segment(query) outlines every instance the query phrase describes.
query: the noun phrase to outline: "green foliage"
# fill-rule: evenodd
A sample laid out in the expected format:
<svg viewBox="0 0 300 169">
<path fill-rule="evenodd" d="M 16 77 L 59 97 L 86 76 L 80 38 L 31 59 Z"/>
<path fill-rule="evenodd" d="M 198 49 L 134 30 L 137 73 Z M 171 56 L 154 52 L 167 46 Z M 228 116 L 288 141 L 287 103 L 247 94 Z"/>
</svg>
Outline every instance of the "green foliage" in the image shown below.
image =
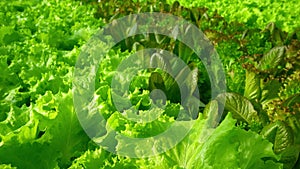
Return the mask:
<svg viewBox="0 0 300 169">
<path fill-rule="evenodd" d="M 71 91 L 72 73 L 76 58 L 79 53 L 78 47 L 88 39 L 102 22 L 94 19 L 93 14 L 94 12 L 91 6 L 81 6 L 79 2 L 66 1 L 62 2 L 50 1 L 28 1 L 24 2 L 18 1 L 1 1 L 0 13 L 1 17 L 0 50 L 1 70 L 5 71 L 1 74 L 0 81 L 1 88 L 0 97 L 1 112 L 0 147 L 0 158 L 1 164 L 10 164 L 14 167 L 21 168 L 65 168 L 69 166 L 72 160 L 81 154 L 86 149 L 89 139 L 85 134 L 78 121 L 73 106 Z M 5 168 L 9 168 L 9 165 L 1 165 Z"/>
<path fill-rule="evenodd" d="M 210 132 L 208 133 L 201 133 L 205 127 L 204 122 L 201 118 L 197 119 L 197 123 L 193 128 L 188 136 L 180 143 L 175 147 L 163 154 L 154 158 L 156 163 L 154 168 L 218 168 L 216 169 L 226 168 L 282 168 L 282 165 L 276 162 L 279 157 L 275 155 L 272 149 L 272 144 L 254 132 L 246 131 L 235 126 L 236 121 L 229 114 L 216 129 L 205 130 Z M 208 138 L 204 140 L 202 134 L 206 134 Z M 225 152 L 226 156 L 223 156 Z"/>
<path fill-rule="evenodd" d="M 294 30 L 300 27 L 300 22 L 294 20 L 299 17 L 300 10 L 300 5 L 297 0 L 287 1 L 269 1 L 265 0 L 263 1 L 257 0 L 245 1 L 241 2 L 236 0 L 236 1 L 223 0 L 219 1 L 209 1 L 199 0 L 195 1 L 189 0 L 178 0 L 183 6 L 188 7 L 197 7 L 201 6 L 210 9 L 210 13 L 214 12 L 215 10 L 228 20 L 226 21 L 232 22 L 236 21 L 241 23 L 245 23 L 249 27 L 254 27 L 263 28 L 271 22 L 275 22 L 277 26 L 278 26 L 285 31 L 290 32 L 296 31 Z M 177 2 L 174 0 L 168 0 L 169 3 Z"/>
<path fill-rule="evenodd" d="M 187 0 L 168 4 L 164 1 L 115 1 L 111 0 L 93 1 L 65 1 L 49 0 L 11 1 L 5 0 L 0 2 L 0 83 L 0 168 L 92 168 L 189 168 L 299 168 L 300 126 L 299 77 L 300 35 L 298 30 L 299 24 L 295 18 L 300 14 L 297 1 L 265 3 L 249 2 L 234 3 L 225 1 L 212 2 L 196 1 L 191 3 Z M 82 47 L 97 30 L 114 19 L 133 13 L 162 12 L 179 16 L 191 22 L 203 31 L 218 51 L 226 72 L 227 87 L 230 92 L 221 94 L 211 101 L 211 84 L 207 71 L 201 60 L 183 43 L 173 38 L 155 34 L 147 34 L 132 36 L 120 42 L 108 53 L 99 65 L 95 86 L 95 95 L 98 109 L 107 121 L 106 130 L 101 132 L 98 139 L 107 144 L 114 145 L 117 152 L 130 151 L 138 155 L 138 150 L 118 135 L 114 135 L 113 130 L 128 137 L 143 138 L 152 137 L 163 132 L 178 120 L 176 133 L 180 133 L 189 121 L 194 122 L 194 126 L 183 140 L 173 148 L 157 156 L 145 158 L 129 158 L 111 153 L 93 143 L 83 130 L 78 120 L 73 106 L 72 85 L 74 65 Z M 121 90 L 124 85 L 120 79 L 127 78 L 131 69 L 124 72 L 117 70 L 120 63 L 134 52 L 151 47 L 161 48 L 177 55 L 189 65 L 174 77 L 159 69 L 149 69 L 138 72 L 130 82 L 128 93 Z M 171 62 L 158 54 L 152 56 L 152 64 L 171 69 Z M 183 89 L 187 95 L 182 96 L 194 104 L 191 105 L 181 104 L 178 92 Z M 119 89 L 111 88 L 113 78 L 119 78 Z M 205 106 L 204 111 L 194 113 L 195 106 Z M 132 120 L 138 118 L 147 119 L 148 123 Z M 193 94 L 199 89 L 200 99 Z M 165 138 L 165 144 L 172 143 L 171 139 Z M 137 28 L 133 27 L 127 31 L 134 33 Z M 152 144 L 142 145 L 151 149 Z M 180 30 L 173 29 L 174 36 Z M 188 29 L 183 31 L 187 34 L 192 33 Z M 182 86 L 178 86 L 177 81 L 182 81 Z M 118 32 L 115 28 L 107 32 Z M 153 98 L 154 94 L 161 96 Z M 151 107 L 154 102 L 157 107 Z"/>
</svg>

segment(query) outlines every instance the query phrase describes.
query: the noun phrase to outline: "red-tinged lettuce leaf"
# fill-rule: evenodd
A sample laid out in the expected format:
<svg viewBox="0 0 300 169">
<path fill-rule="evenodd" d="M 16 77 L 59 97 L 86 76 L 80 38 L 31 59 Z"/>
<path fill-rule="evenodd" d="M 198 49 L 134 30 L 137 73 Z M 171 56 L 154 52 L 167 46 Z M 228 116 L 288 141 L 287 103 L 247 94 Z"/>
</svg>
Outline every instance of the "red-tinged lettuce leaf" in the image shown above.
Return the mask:
<svg viewBox="0 0 300 169">
<path fill-rule="evenodd" d="M 287 168 L 292 168 L 295 164 L 298 158 L 299 154 L 299 145 L 293 143 L 298 140 L 295 140 L 297 137 L 293 132 L 292 128 L 285 123 L 281 121 L 277 121 L 273 123 L 272 123 L 265 127 L 263 129 L 261 133 L 262 136 L 267 139 L 274 144 L 273 148 L 275 153 L 281 155 L 280 162 L 284 163 L 284 168 L 289 169 Z"/>
<path fill-rule="evenodd" d="M 299 157 L 299 153 L 300 149 L 299 145 L 297 146 L 298 145 L 293 145 L 293 146 L 286 148 L 281 154 L 280 162 L 284 164 L 283 165 L 284 169 L 289 169 L 294 168 L 292 169 L 297 169 L 297 168 L 296 164 Z"/>
<path fill-rule="evenodd" d="M 291 127 L 292 131 L 293 131 L 294 139 L 294 143 L 299 146 L 300 146 L 300 112 L 300 108 L 297 110 L 295 110 L 295 115 L 289 116 L 286 121 L 289 127 Z M 299 150 L 300 152 L 300 149 Z"/>
<path fill-rule="evenodd" d="M 267 104 L 271 101 L 275 99 L 279 98 L 278 93 L 280 93 L 280 88 L 282 87 L 282 83 L 281 83 L 277 80 L 271 80 L 266 83 L 261 82 L 261 95 L 260 102 L 262 105 L 266 105 Z"/>
<path fill-rule="evenodd" d="M 300 93 L 296 93 L 298 94 L 295 94 L 286 99 L 283 103 L 283 105 L 287 107 L 292 106 L 296 105 L 294 104 L 299 104 L 300 102 Z"/>
<path fill-rule="evenodd" d="M 226 110 L 232 113 L 232 116 L 236 119 L 240 121 L 246 122 L 246 123 L 250 124 L 253 122 L 258 122 L 260 121 L 258 113 L 254 108 L 251 102 L 246 98 L 238 94 L 234 93 L 222 93 L 224 94 L 220 94 L 216 99 L 219 103 L 223 104 L 225 109 Z"/>
<path fill-rule="evenodd" d="M 257 68 L 261 70 L 268 70 L 272 69 L 277 68 L 278 65 L 280 65 L 284 57 L 286 47 L 284 46 L 279 46 L 281 47 L 276 47 L 272 49 L 266 54 L 263 57 L 260 61 L 258 66 Z"/>
<path fill-rule="evenodd" d="M 293 145 L 294 143 L 294 139 L 293 135 L 292 130 L 288 125 L 281 121 L 277 121 L 273 123 L 272 123 L 265 127 L 263 129 L 261 133 L 262 136 L 267 139 L 274 144 L 274 152 L 278 154 L 283 152 L 286 148 Z"/>
<path fill-rule="evenodd" d="M 260 79 L 255 72 L 247 71 L 246 70 L 246 74 L 245 87 L 244 96 L 250 100 L 260 99 L 261 95 L 260 80 Z"/>
</svg>

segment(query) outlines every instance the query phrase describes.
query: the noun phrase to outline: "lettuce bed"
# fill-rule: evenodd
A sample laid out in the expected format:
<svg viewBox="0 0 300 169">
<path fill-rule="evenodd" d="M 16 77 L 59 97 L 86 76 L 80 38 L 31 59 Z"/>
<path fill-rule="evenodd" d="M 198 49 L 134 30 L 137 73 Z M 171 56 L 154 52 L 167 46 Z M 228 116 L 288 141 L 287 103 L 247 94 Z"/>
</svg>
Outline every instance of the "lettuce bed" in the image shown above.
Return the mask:
<svg viewBox="0 0 300 169">
<path fill-rule="evenodd" d="M 199 7 L 201 6 L 206 7 L 212 12 L 217 11 L 220 15 L 224 17 L 229 21 L 236 21 L 244 23 L 248 26 L 253 27 L 263 28 L 267 26 L 270 22 L 274 22 L 279 27 L 285 31 L 290 32 L 296 31 L 294 29 L 299 29 L 300 23 L 298 19 L 295 19 L 300 17 L 299 13 L 300 5 L 299 1 L 295 0 L 288 1 L 284 0 L 285 1 L 253 0 L 245 1 L 241 2 L 237 0 L 235 1 L 222 0 L 220 1 L 213 1 L 199 0 L 195 1 L 185 0 L 178 0 L 182 5 L 188 7 Z M 168 2 L 172 3 L 176 1 L 170 0 Z"/>
<path fill-rule="evenodd" d="M 100 1 L 63 1 L 49 0 L 11 1 L 5 0 L 0 2 L 0 79 L 0 168 L 18 168 L 22 169 L 83 168 L 91 169 L 102 168 L 161 168 L 166 169 L 193 168 L 215 169 L 222 168 L 288 168 L 286 169 L 299 168 L 300 134 L 300 96 L 299 79 L 300 35 L 296 28 L 298 23 L 294 23 L 290 20 L 293 16 L 287 18 L 287 23 L 282 23 L 281 15 L 274 18 L 261 19 L 266 13 L 259 13 L 255 23 L 246 16 L 245 23 L 234 23 L 230 24 L 216 13 L 207 13 L 206 8 L 183 8 L 178 2 L 171 4 L 153 1 L 126 2 L 106 0 Z M 187 87 L 197 83 L 202 99 L 195 100 L 205 105 L 197 115 L 183 117 L 178 124 L 183 127 L 187 120 L 193 121 L 195 125 L 183 140 L 173 148 L 157 156 L 144 158 L 130 158 L 113 154 L 96 145 L 85 133 L 78 121 L 74 108 L 72 89 L 73 73 L 76 61 L 84 44 L 111 19 L 134 13 L 152 11 L 161 11 L 181 16 L 201 28 L 217 49 L 223 62 L 226 75 L 228 92 L 210 100 L 210 81 L 204 66 L 194 54 L 178 41 L 162 37 L 163 41 L 150 40 L 157 46 L 175 53 L 184 58 L 190 69 L 200 71 L 193 71 L 196 76 Z M 132 81 L 127 95 L 119 95 L 120 99 L 129 98 L 135 108 L 141 109 L 141 115 L 160 114 L 158 119 L 150 123 L 135 123 L 124 117 L 114 106 L 112 99 L 111 80 L 116 73 L 118 64 L 137 50 L 149 47 L 149 40 L 141 35 L 119 43 L 109 52 L 98 68 L 95 94 L 98 108 L 109 124 L 102 136 L 103 140 L 110 135 L 112 130 L 131 137 L 147 137 L 164 132 L 178 117 L 178 111 L 183 109 L 176 98 L 176 85 L 170 86 L 170 77 L 159 70 L 142 70 Z M 174 88 L 167 91 L 166 109 L 149 110 L 149 104 L 154 101 L 149 97 L 152 89 Z M 130 145 L 123 140 L 116 137 L 112 139 L 117 152 Z M 278 21 L 279 27 L 291 33 L 286 33 L 272 24 L 265 28 L 264 21 Z M 215 117 L 221 107 L 226 108 L 220 120 Z M 209 3 L 210 7 L 214 10 L 215 3 Z M 207 123 L 211 124 L 213 127 L 207 128 Z M 238 17 L 238 12 L 233 18 Z M 291 1 L 287 6 L 295 2 Z M 275 6 L 281 3 L 275 2 Z M 132 149 L 133 153 L 139 153 Z M 132 40 L 138 42 L 133 44 Z M 227 101 L 223 102 L 224 97 Z"/>
</svg>

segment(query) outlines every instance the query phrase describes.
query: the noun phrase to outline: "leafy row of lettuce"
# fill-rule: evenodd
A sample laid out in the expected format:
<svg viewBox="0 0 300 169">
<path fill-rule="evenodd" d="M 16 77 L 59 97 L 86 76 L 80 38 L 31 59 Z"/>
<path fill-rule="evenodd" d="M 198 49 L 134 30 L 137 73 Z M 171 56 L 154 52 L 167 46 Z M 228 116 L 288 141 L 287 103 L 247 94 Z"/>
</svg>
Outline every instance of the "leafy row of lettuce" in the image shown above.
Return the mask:
<svg viewBox="0 0 300 169">
<path fill-rule="evenodd" d="M 274 62 L 274 60 L 280 60 L 285 56 L 282 52 L 286 47 L 276 47 L 269 52 L 265 54 L 259 62 L 255 69 L 248 68 L 246 75 L 245 89 L 244 94 L 230 93 L 225 93 L 218 96 L 216 100 L 212 100 L 204 109 L 204 116 L 208 118 L 209 123 L 217 125 L 219 121 L 218 114 L 223 113 L 220 104 L 224 104 L 225 109 L 224 118 L 229 111 L 236 120 L 239 122 L 235 123 L 246 131 L 259 133 L 263 138 L 273 143 L 273 150 L 278 156 L 278 160 L 284 164 L 284 168 L 292 168 L 298 160 L 299 154 L 299 131 L 300 127 L 299 118 L 299 87 L 293 88 L 293 92 L 288 94 L 285 90 L 285 86 L 280 83 L 277 78 L 269 79 L 264 80 L 264 77 L 255 73 L 254 71 L 270 70 L 266 75 L 270 76 L 274 73 L 278 73 L 277 69 L 271 67 L 277 67 L 280 62 Z M 110 82 L 122 57 L 122 55 L 113 54 L 115 57 L 108 56 L 100 66 L 99 71 L 100 82 L 103 86 L 99 88 L 98 92 L 99 96 L 100 112 L 105 112 L 104 116 L 108 117 L 108 125 L 120 133 L 133 137 L 148 137 L 160 130 L 170 126 L 169 123 L 173 121 L 168 119 L 168 117 L 178 118 L 176 113 L 180 107 L 173 103 L 169 103 L 162 114 L 167 115 L 153 123 L 142 124 L 131 122 L 122 116 L 119 111 L 113 108 L 113 104 L 110 87 Z M 121 97 L 129 97 L 138 109 L 144 110 L 151 102 L 149 94 L 150 94 L 152 73 L 147 71 L 139 75 L 138 78 L 132 81 L 133 86 L 130 87 L 130 95 Z M 273 115 L 269 107 L 274 105 L 273 101 L 282 100 L 281 106 L 289 108 L 290 111 L 282 110 Z M 117 150 L 122 151 L 122 147 L 127 147 L 127 144 L 116 138 L 115 143 Z M 202 166 L 204 164 L 182 164 L 179 161 L 179 166 L 188 167 Z M 161 84 L 159 89 L 163 89 L 163 85 L 169 85 L 163 79 L 158 80 L 156 84 Z M 155 112 L 146 110 L 141 115 L 148 112 L 153 114 Z M 109 131 L 102 137 L 110 137 Z M 161 121 L 167 122 L 166 125 L 160 125 Z M 176 165 L 178 161 L 170 164 L 171 165 Z M 109 92 L 103 96 L 103 91 Z M 274 64 L 267 64 L 272 60 Z M 123 76 L 126 80 L 126 71 Z M 123 81 L 121 81 L 119 86 L 122 86 Z M 199 115 L 200 120 L 203 115 Z M 297 79 L 296 77 L 294 82 L 296 83 Z M 197 130 L 199 134 L 201 130 Z M 171 166 L 163 166 L 167 168 Z M 163 59 L 159 62 L 164 62 Z M 225 105 L 223 100 L 226 100 Z M 295 71 L 297 75 L 297 68 Z M 279 95 L 284 93 L 286 95 Z"/>
<path fill-rule="evenodd" d="M 274 159 L 270 161 L 264 161 L 261 165 L 255 162 L 256 167 L 280 167 L 280 165 L 275 165 L 276 159 L 283 163 L 285 168 L 292 168 L 297 161 L 299 153 L 298 148 L 299 144 L 297 140 L 299 140 L 299 120 L 298 123 L 296 117 L 289 117 L 294 120 L 295 128 L 290 131 L 290 126 L 280 121 L 274 122 L 270 122 L 268 116 L 264 110 L 258 108 L 259 103 L 248 100 L 249 97 L 246 92 L 245 97 L 238 94 L 230 93 L 221 94 L 216 101 L 214 100 L 208 104 L 204 111 L 204 115 L 209 117 L 209 122 L 217 124 L 219 119 L 214 119 L 214 115 L 218 114 L 219 102 L 226 98 L 225 110 L 232 113 L 233 117 L 239 120 L 239 123 L 243 130 L 235 126 L 236 122 L 231 123 L 232 127 L 245 132 L 244 129 L 260 138 L 264 138 L 274 143 L 273 150 L 278 154 L 277 158 L 268 156 L 260 159 Z M 99 76 L 104 89 L 109 92 L 103 96 L 103 92 L 98 93 L 100 112 L 105 112 L 104 114 L 107 118 L 108 123 L 107 125 L 120 133 L 133 137 L 151 137 L 153 133 L 170 126 L 169 123 L 175 121 L 168 118 L 172 117 L 177 117 L 173 110 L 176 112 L 176 105 L 169 104 L 163 113 L 168 116 L 163 116 L 153 123 L 142 124 L 133 122 L 125 118 L 117 111 L 113 107 L 112 97 L 110 93 L 110 78 L 112 77 L 119 62 L 117 58 L 122 58 L 122 55 L 115 55 L 115 57 L 109 56 L 104 60 L 100 67 L 101 72 Z M 203 127 L 205 121 L 200 114 L 198 118 L 197 125 L 203 123 L 202 130 L 195 127 L 190 134 L 193 135 L 197 133 L 199 138 L 192 138 L 188 137 L 182 142 L 168 153 L 162 155 L 155 158 L 155 162 L 146 168 L 153 166 L 163 168 L 169 168 L 173 166 L 185 168 L 210 168 L 205 163 L 210 163 L 210 159 L 204 163 L 199 163 L 197 155 L 207 158 L 210 153 L 218 156 L 216 151 L 203 155 L 203 146 L 205 147 L 215 135 L 214 130 Z M 149 105 L 149 93 L 147 91 L 151 77 L 148 73 L 139 75 L 138 81 L 132 81 L 134 85 L 128 97 L 136 103 L 142 103 L 138 106 L 145 106 Z M 228 168 L 234 167 L 235 168 L 241 167 L 241 164 L 232 164 L 225 158 L 217 160 L 221 161 L 225 160 L 220 167 L 212 160 L 210 167 L 217 168 L 224 168 L 224 162 Z M 127 147 L 129 143 L 123 142 L 116 137 L 115 143 L 117 151 L 122 151 L 122 147 Z M 204 130 L 212 130 L 212 135 L 203 142 L 203 135 L 199 134 Z M 213 142 L 212 147 L 218 147 L 214 144 L 221 144 L 232 136 L 226 135 L 223 140 L 217 143 Z M 184 151 L 179 151 L 181 143 L 185 145 Z M 87 166 L 92 165 L 83 161 L 78 164 Z M 248 162 L 242 162 L 248 165 L 242 167 L 244 168 L 253 167 Z M 108 132 L 102 137 L 109 137 L 111 133 Z M 235 155 L 231 160 L 235 161 L 239 161 Z M 163 121 L 167 123 L 164 125 L 158 125 Z M 165 155 L 168 156 L 166 161 L 159 158 L 166 158 Z M 248 89 L 252 84 L 246 83 Z M 266 88 L 265 91 L 273 90 L 271 88 Z M 252 138 L 247 137 L 251 143 L 252 143 Z M 245 152 L 248 150 L 240 149 L 241 152 Z M 220 125 L 226 122 L 226 118 Z M 169 160 L 175 157 L 176 160 Z M 117 63 L 114 67 L 112 63 Z M 188 150 L 191 145 L 192 150 Z M 199 153 L 194 152 L 199 149 Z M 144 165 L 139 164 L 139 168 Z M 198 146 L 193 147 L 194 143 Z M 246 78 L 251 82 L 253 80 Z M 150 110 L 149 113 L 155 113 Z M 230 113 L 226 116 L 232 116 Z M 259 132 L 262 136 L 257 135 Z M 97 150 L 98 153 L 103 151 Z M 251 162 L 256 160 L 250 159 Z M 156 162 L 161 160 L 162 163 Z M 146 109 L 143 113 L 147 113 Z M 196 140 L 201 143 L 194 142 Z M 273 56 L 278 58 L 278 55 Z M 112 59 L 116 62 L 111 62 Z M 98 89 L 102 92 L 101 88 Z M 265 57 L 269 57 L 267 54 Z M 273 99 L 272 97 L 267 99 Z M 219 126 L 216 130 L 220 128 Z"/>
<path fill-rule="evenodd" d="M 278 162 L 279 156 L 275 155 L 272 149 L 272 144 L 256 133 L 244 130 L 235 126 L 236 121 L 229 114 L 217 129 L 205 129 L 212 137 L 203 140 L 203 136 L 200 136 L 199 132 L 205 128 L 205 120 L 200 117 L 196 120 L 196 124 L 185 139 L 169 151 L 155 157 L 140 159 L 133 159 L 118 157 L 108 153 L 100 148 L 90 151 L 88 151 L 74 161 L 73 165 L 69 168 L 150 168 L 219 168 L 282 168 L 282 164 Z M 126 142 L 119 146 L 126 146 Z"/>
<path fill-rule="evenodd" d="M 210 111 L 217 112 L 207 105 L 204 115 L 199 115 L 196 120 L 196 124 L 187 137 L 179 144 L 169 151 L 156 157 L 146 159 L 132 159 L 114 155 L 96 146 L 85 134 L 77 120 L 72 101 L 71 85 L 73 68 L 81 46 L 112 14 L 118 14 L 114 11 L 118 5 L 111 1 L 96 4 L 102 6 L 96 16 L 102 15 L 103 21 L 94 18 L 95 10 L 89 5 L 71 1 L 30 1 L 24 2 L 20 1 L 10 2 L 3 1 L 1 7 L 1 26 L 0 45 L 1 68 L 5 73 L 1 74 L 1 86 L 0 143 L 0 163 L 2 168 L 16 167 L 21 168 L 158 168 L 252 168 L 283 168 L 282 162 L 286 168 L 291 168 L 297 159 L 297 149 L 299 137 L 299 121 L 291 114 L 297 111 L 297 103 L 299 90 L 297 82 L 299 76 L 297 64 L 293 60 L 299 56 L 297 46 L 280 41 L 282 35 L 278 38 L 276 28 L 264 31 L 263 37 L 259 31 L 242 29 L 226 26 L 226 22 L 216 15 L 206 17 L 205 11 L 191 11 L 190 15 L 183 15 L 175 2 L 172 13 L 193 19 L 192 15 L 201 17 L 193 20 L 200 21 L 204 31 L 215 44 L 227 67 L 228 76 L 232 74 L 231 69 L 235 74 L 232 79 L 239 79 L 234 83 L 229 79 L 229 89 L 245 95 L 249 100 L 263 100 L 264 90 L 274 90 L 263 86 L 277 84 L 278 95 L 269 99 L 279 102 L 263 105 L 270 115 L 275 109 L 275 119 L 269 119 L 272 123 L 265 124 L 264 134 L 260 135 L 262 127 L 260 118 L 251 112 L 228 109 L 229 113 L 218 128 L 205 129 L 205 117 Z M 113 128 L 123 134 L 132 135 L 136 137 L 148 137 L 153 131 L 160 132 L 173 123 L 180 105 L 175 103 L 168 103 L 168 109 L 162 111 L 164 115 L 155 122 L 146 126 L 130 122 L 118 113 L 110 100 L 110 85 L 109 81 L 114 74 L 114 70 L 109 67 L 110 63 L 117 63 L 129 53 L 118 50 L 109 54 L 99 71 L 103 82 L 97 90 L 99 97 L 99 107 Z M 290 55 L 292 59 L 286 60 L 285 65 L 274 65 L 284 67 L 283 71 L 279 72 L 275 69 L 269 72 L 259 69 L 270 69 L 264 65 L 252 67 L 246 72 L 237 61 L 239 57 L 245 54 L 250 55 L 249 62 L 254 65 L 257 60 L 251 61 L 252 55 L 265 53 L 271 48 L 275 47 L 279 42 L 288 47 L 274 48 L 265 58 L 285 58 L 286 54 Z M 146 107 L 150 103 L 148 90 L 141 93 L 134 88 L 147 88 L 151 74 L 147 72 L 133 82 L 131 100 L 135 103 Z M 275 139 L 281 139 L 280 133 L 285 133 L 292 127 L 292 131 L 282 138 L 287 138 L 287 146 L 277 148 L 283 144 L 274 144 Z M 200 139 L 199 131 L 207 131 L 211 136 L 204 141 Z M 253 111 L 258 110 L 254 101 L 250 103 L 246 101 L 247 105 L 239 104 L 241 108 L 254 106 Z M 157 6 L 153 1 L 152 5 L 141 5 L 147 10 L 156 10 Z M 123 9 L 138 8 L 137 4 L 127 2 L 128 7 Z M 259 71 L 264 77 L 255 77 L 251 71 Z M 201 88 L 206 85 L 208 78 L 198 84 Z M 118 147 L 126 147 L 126 143 L 119 142 L 116 138 Z M 296 39 L 300 35 L 295 34 L 292 38 L 287 37 L 288 41 L 293 38 L 297 45 Z M 275 72 L 275 82 L 267 79 Z M 231 116 L 239 120 L 240 127 L 236 127 L 236 122 Z M 241 120 L 239 115 L 249 117 L 246 121 Z M 280 78 L 286 78 L 287 82 L 276 82 Z M 288 77 L 284 77 L 285 69 L 289 72 Z M 199 63 L 200 72 L 205 70 Z M 263 81 L 254 85 L 248 82 L 254 82 Z M 250 90 L 248 86 L 257 87 Z M 248 81 L 242 81 L 247 76 Z M 282 157 L 287 157 L 286 163 Z M 235 84 L 242 84 L 238 88 Z M 281 153 L 284 148 L 286 154 Z M 232 95 L 241 99 L 241 96 Z M 258 80 L 252 81 L 251 77 Z M 267 83 L 262 83 L 266 78 Z M 285 50 L 293 47 L 293 50 Z M 217 103 L 213 100 L 211 104 Z M 125 49 L 130 47 L 130 43 Z M 232 56 L 228 57 L 229 52 Z"/>
<path fill-rule="evenodd" d="M 80 2 L 68 1 L 34 1 L 0 1 L 0 16 L 0 63 L 2 72 L 0 76 L 0 112 L 0 158 L 1 168 L 9 168 L 9 166 L 20 168 L 65 168 L 69 166 L 74 158 L 80 155 L 87 150 L 89 139 L 81 128 L 73 108 L 73 103 L 71 91 L 72 83 L 72 76 L 77 56 L 80 52 L 79 48 L 103 23 L 102 21 L 93 17 L 94 11 L 92 7 L 88 5 L 81 5 Z"/>
<path fill-rule="evenodd" d="M 172 14 L 183 18 L 189 21 L 201 29 L 204 33 L 211 41 L 215 47 L 221 59 L 227 74 L 226 78 L 227 84 L 227 90 L 243 94 L 245 85 L 246 67 L 242 64 L 251 60 L 258 60 L 265 54 L 269 52 L 272 48 L 280 46 L 286 46 L 286 55 L 289 57 L 284 57 L 284 61 L 281 67 L 281 75 L 282 74 L 299 69 L 299 65 L 296 63 L 299 56 L 296 51 L 299 50 L 299 39 L 300 35 L 298 29 L 294 28 L 291 31 L 287 32 L 279 28 L 278 24 L 266 21 L 264 26 L 260 27 L 252 26 L 248 26 L 240 22 L 233 20 L 229 21 L 216 12 L 211 13 L 208 8 L 202 7 L 187 7 L 183 6 L 177 1 L 169 4 L 165 1 L 155 2 L 157 1 L 128 1 L 124 2 L 120 1 L 117 2 L 109 0 L 104 0 L 100 2 L 89 0 L 84 1 L 95 5 L 97 9 L 95 16 L 109 22 L 114 19 L 134 13 L 151 12 L 160 12 Z M 174 53 L 183 55 L 182 57 L 194 55 L 193 51 L 188 49 L 179 43 L 175 44 L 165 45 L 166 41 L 170 43 L 170 38 L 165 37 L 160 40 L 156 40 L 154 36 L 149 38 L 137 36 L 123 41 L 120 45 L 121 49 L 143 49 L 143 46 L 154 47 L 150 45 L 158 46 L 163 49 L 170 50 Z M 203 67 L 201 70 L 202 76 L 207 76 Z M 199 89 L 200 92 L 210 90 L 204 87 L 204 90 Z M 285 63 L 288 67 L 282 67 Z M 249 60 L 244 61 L 244 58 L 248 58 Z M 202 83 L 209 83 L 209 80 Z M 149 44 L 149 39 L 152 40 Z M 289 69 L 286 71 L 282 71 L 282 70 Z M 172 50 L 171 48 L 177 46 Z"/>
<path fill-rule="evenodd" d="M 300 17 L 299 12 L 300 4 L 297 0 L 285 1 L 287 0 L 282 1 L 254 0 L 239 2 L 241 1 L 227 1 L 229 0 L 211 1 L 199 0 L 195 1 L 187 0 L 178 0 L 182 5 L 190 8 L 195 7 L 206 7 L 212 12 L 216 11 L 224 17 L 225 17 L 227 21 L 237 21 L 241 23 L 245 23 L 247 26 L 252 27 L 263 28 L 267 26 L 270 22 L 274 22 L 277 26 L 286 31 L 291 33 L 297 28 L 299 32 L 300 22 L 296 19 Z M 170 0 L 167 2 L 171 3 L 175 2 L 175 0 Z"/>
</svg>

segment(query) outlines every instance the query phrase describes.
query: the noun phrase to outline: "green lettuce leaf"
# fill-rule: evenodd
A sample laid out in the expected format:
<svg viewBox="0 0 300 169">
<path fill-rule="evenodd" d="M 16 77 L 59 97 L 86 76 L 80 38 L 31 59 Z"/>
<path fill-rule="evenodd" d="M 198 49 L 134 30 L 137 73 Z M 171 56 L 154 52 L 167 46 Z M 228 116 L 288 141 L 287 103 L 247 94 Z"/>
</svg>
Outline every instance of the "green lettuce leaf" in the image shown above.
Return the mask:
<svg viewBox="0 0 300 169">
<path fill-rule="evenodd" d="M 229 113 L 225 119 L 220 125 L 212 134 L 210 138 L 205 143 L 199 154 L 199 159 L 201 162 L 201 166 L 198 168 L 212 168 L 216 169 L 233 168 L 241 168 L 245 169 L 258 168 L 264 169 L 265 168 L 282 168 L 282 164 L 275 162 L 278 160 L 278 156 L 275 155 L 272 149 L 272 145 L 269 141 L 264 139 L 256 133 L 251 131 L 246 131 L 242 129 L 235 127 L 236 120 L 233 119 Z"/>
<path fill-rule="evenodd" d="M 216 129 L 208 128 L 205 125 L 205 120 L 202 118 L 197 119 L 195 125 L 186 138 L 172 149 L 161 155 L 151 159 L 155 161 L 155 166 L 149 166 L 149 168 L 160 168 L 165 169 L 169 168 L 202 169 L 222 169 L 226 168 L 230 169 L 235 168 L 241 168 L 246 169 L 259 168 L 263 169 L 268 168 L 276 168 L 280 169 L 284 166 L 278 162 L 279 156 L 275 155 L 272 149 L 273 144 L 256 133 L 251 131 L 246 131 L 235 126 L 236 120 L 232 118 L 231 112 L 229 113 L 224 120 Z"/>
<path fill-rule="evenodd" d="M 50 92 L 48 92 L 37 100 L 36 107 L 32 108 L 25 107 L 23 106 L 20 110 L 16 108 L 11 109 L 9 117 L 4 121 L 0 122 L 7 125 L 6 130 L 1 130 L 0 155 L 1 163 L 6 164 L 11 164 L 19 168 L 29 169 L 36 168 L 46 169 L 59 167 L 64 168 L 70 165 L 73 158 L 79 156 L 86 148 L 87 144 L 90 139 L 86 136 L 79 123 L 73 107 L 73 105 L 71 90 L 67 93 L 59 93 L 54 95 Z M 16 118 L 20 121 L 15 121 Z M 20 113 L 21 109 L 23 113 Z"/>
</svg>

